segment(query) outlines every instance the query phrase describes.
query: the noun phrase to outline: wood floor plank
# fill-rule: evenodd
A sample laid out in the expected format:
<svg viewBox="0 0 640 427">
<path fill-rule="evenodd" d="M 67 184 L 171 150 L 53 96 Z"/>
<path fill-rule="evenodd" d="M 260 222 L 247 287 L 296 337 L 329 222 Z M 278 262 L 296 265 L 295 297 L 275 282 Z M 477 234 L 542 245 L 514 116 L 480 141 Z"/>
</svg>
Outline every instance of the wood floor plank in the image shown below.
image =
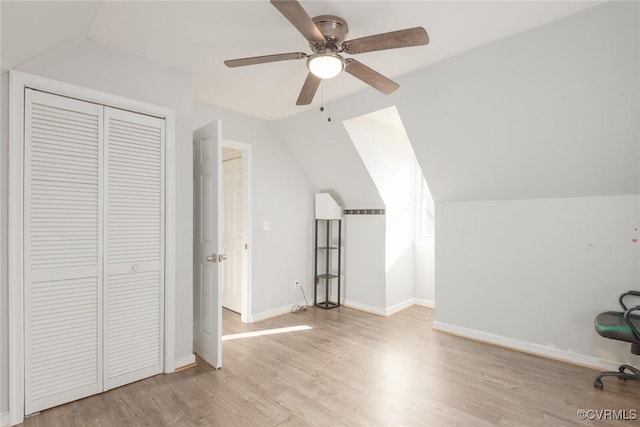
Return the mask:
<svg viewBox="0 0 640 427">
<path fill-rule="evenodd" d="M 313 329 L 223 341 L 223 368 L 217 371 L 202 361 L 196 367 L 170 375 L 161 375 L 45 411 L 24 421 L 25 426 L 340 426 L 562 426 L 587 425 L 610 426 L 635 424 L 622 420 L 581 421 L 577 416 L 578 410 L 640 410 L 640 382 L 606 379 L 604 391 L 594 390 L 592 383 L 597 371 L 432 331 L 433 311 L 422 307 L 412 307 L 388 318 L 381 317 L 343 307 L 326 311 L 319 309 L 281 316 L 251 325 L 241 323 L 238 314 L 224 310 L 222 331 L 225 335 L 306 325 Z"/>
</svg>

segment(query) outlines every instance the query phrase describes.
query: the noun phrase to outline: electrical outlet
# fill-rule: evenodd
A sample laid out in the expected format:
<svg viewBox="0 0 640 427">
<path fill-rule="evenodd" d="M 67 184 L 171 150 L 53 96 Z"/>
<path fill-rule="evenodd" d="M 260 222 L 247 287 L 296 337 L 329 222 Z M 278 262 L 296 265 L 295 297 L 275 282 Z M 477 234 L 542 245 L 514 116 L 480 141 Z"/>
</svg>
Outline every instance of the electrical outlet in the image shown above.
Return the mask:
<svg viewBox="0 0 640 427">
<path fill-rule="evenodd" d="M 299 280 L 295 280 L 294 283 L 294 289 L 298 289 L 301 288 L 301 284 Z"/>
</svg>

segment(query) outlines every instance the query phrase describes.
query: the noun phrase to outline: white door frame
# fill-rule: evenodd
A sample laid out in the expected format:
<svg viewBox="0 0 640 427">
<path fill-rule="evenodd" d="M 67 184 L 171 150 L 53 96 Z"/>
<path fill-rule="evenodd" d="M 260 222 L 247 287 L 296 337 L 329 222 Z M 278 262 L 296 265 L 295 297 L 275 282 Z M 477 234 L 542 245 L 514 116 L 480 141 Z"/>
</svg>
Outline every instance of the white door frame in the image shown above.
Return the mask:
<svg viewBox="0 0 640 427">
<path fill-rule="evenodd" d="M 250 144 L 229 140 L 223 138 L 221 142 L 221 147 L 232 148 L 242 152 L 244 181 L 245 182 L 244 193 L 244 221 L 245 239 L 247 244 L 246 263 L 244 272 L 246 280 L 243 282 L 241 290 L 241 321 L 244 323 L 252 323 L 252 274 L 252 223 L 252 176 L 251 172 L 252 168 L 252 146 Z M 219 167 L 222 171 L 222 156 L 219 157 Z M 222 301 L 220 301 L 220 310 L 222 310 Z"/>
<path fill-rule="evenodd" d="M 175 159 L 175 111 L 170 109 L 87 88 L 13 70 L 9 74 L 9 112 L 8 241 L 8 297 L 9 341 L 9 425 L 20 424 L 24 419 L 24 338 L 23 249 L 24 245 L 23 226 L 23 193 L 24 99 L 25 88 L 30 88 L 86 101 L 164 118 L 166 127 L 165 156 L 167 160 L 165 167 L 165 283 L 164 332 L 164 373 L 175 372 L 175 258 L 176 234 L 175 225 L 176 197 L 175 180 L 176 174 L 175 163 L 169 160 Z"/>
</svg>

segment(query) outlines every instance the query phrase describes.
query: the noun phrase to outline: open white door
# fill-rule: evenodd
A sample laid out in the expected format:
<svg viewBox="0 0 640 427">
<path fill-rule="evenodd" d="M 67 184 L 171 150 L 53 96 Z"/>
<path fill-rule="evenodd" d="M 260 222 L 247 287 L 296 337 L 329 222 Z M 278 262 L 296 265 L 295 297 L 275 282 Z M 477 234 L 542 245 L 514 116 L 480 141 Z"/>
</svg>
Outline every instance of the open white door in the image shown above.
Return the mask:
<svg viewBox="0 0 640 427">
<path fill-rule="evenodd" d="M 193 133 L 194 169 L 194 348 L 197 355 L 215 368 L 222 367 L 221 288 L 222 268 L 218 265 L 226 258 L 222 253 L 222 235 L 221 231 L 222 219 L 221 203 L 222 187 L 221 171 L 219 167 L 221 150 L 221 121 L 216 121 L 198 129 Z"/>
</svg>

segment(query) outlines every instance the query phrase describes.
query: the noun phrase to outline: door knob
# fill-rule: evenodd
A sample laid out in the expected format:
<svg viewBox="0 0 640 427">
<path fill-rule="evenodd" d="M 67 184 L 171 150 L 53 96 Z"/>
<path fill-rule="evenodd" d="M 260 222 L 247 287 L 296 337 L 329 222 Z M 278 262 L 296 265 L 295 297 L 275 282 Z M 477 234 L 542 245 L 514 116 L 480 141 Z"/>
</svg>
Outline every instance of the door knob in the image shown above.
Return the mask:
<svg viewBox="0 0 640 427">
<path fill-rule="evenodd" d="M 227 255 L 225 254 L 220 254 L 218 257 L 218 262 L 221 262 L 227 259 Z"/>
<path fill-rule="evenodd" d="M 213 255 L 207 256 L 207 261 L 210 262 L 214 263 L 218 262 L 218 256 L 215 254 L 211 254 Z"/>
</svg>

